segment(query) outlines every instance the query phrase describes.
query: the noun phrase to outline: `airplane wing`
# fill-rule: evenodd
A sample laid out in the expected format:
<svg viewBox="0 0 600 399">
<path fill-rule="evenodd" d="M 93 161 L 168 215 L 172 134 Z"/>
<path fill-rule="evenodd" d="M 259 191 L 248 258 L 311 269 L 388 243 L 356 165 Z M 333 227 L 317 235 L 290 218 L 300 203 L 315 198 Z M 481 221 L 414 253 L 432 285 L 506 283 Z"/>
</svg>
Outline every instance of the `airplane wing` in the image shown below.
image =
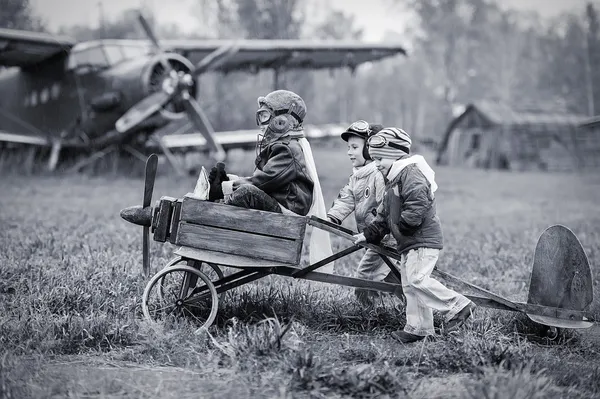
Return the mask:
<svg viewBox="0 0 600 399">
<path fill-rule="evenodd" d="M 202 150 L 206 148 L 206 141 L 202 134 L 198 133 L 186 133 L 186 131 L 190 131 L 194 129 L 189 122 L 181 125 L 175 133 L 162 135 L 158 132 L 158 136 L 165 147 L 174 151 L 185 151 L 190 148 L 197 150 Z M 238 148 L 251 149 L 255 148 L 257 141 L 258 129 L 251 129 L 249 130 L 242 130 L 215 132 L 214 136 L 216 141 L 226 149 Z M 331 137 L 340 137 L 341 133 L 345 131 L 346 125 L 330 124 L 325 125 L 306 125 L 304 129 L 307 139 L 311 141 Z M 170 128 L 165 131 L 172 131 Z"/>
<path fill-rule="evenodd" d="M 49 146 L 50 144 L 49 140 L 45 138 L 40 136 L 16 134 L 10 133 L 0 130 L 0 142 L 8 142 L 22 144 L 28 144 L 42 146 Z"/>
<path fill-rule="evenodd" d="M 50 34 L 0 28 L 0 66 L 11 67 L 9 66 L 26 67 L 35 65 L 61 53 L 65 55 L 69 53 L 70 49 L 77 43 L 70 38 L 55 36 Z"/>
<path fill-rule="evenodd" d="M 166 49 L 180 53 L 195 64 L 214 51 L 225 46 L 234 45 L 237 50 L 212 69 L 224 72 L 239 71 L 249 71 L 253 72 L 263 68 L 308 69 L 331 68 L 347 66 L 353 67 L 366 62 L 375 61 L 398 54 L 406 55 L 406 50 L 398 44 L 380 43 L 368 43 L 356 41 L 337 41 L 291 40 L 241 40 L 237 41 L 225 40 L 166 40 L 161 42 Z"/>
</svg>

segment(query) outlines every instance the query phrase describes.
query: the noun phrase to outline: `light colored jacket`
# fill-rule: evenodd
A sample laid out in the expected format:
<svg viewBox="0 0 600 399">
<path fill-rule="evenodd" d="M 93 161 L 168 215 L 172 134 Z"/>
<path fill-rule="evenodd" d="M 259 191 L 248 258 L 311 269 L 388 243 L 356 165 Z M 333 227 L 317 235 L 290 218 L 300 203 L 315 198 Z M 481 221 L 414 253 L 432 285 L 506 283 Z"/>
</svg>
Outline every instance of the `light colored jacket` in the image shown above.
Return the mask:
<svg viewBox="0 0 600 399">
<path fill-rule="evenodd" d="M 327 216 L 333 219 L 339 224 L 349 215 L 354 211 L 358 231 L 362 232 L 365 227 L 376 218 L 378 205 L 382 202 L 385 191 L 385 182 L 382 174 L 378 171 L 377 166 L 374 161 L 360 168 L 354 168 L 348 182 L 341 190 L 337 198 L 328 212 Z"/>
</svg>

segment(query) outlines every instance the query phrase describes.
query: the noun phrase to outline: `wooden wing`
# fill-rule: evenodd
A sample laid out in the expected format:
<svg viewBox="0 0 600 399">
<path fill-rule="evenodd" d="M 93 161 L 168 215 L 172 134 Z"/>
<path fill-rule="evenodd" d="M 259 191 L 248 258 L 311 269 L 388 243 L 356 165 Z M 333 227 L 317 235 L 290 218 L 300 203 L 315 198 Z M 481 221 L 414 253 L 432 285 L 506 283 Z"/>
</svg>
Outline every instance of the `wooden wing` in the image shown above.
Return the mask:
<svg viewBox="0 0 600 399">
<path fill-rule="evenodd" d="M 291 40 L 241 40 L 237 41 L 223 40 L 182 40 L 178 41 L 163 41 L 164 47 L 177 52 L 189 59 L 195 64 L 214 51 L 225 46 L 233 46 L 238 50 L 217 65 L 213 69 L 221 72 L 242 71 L 254 72 L 260 69 L 314 69 L 343 67 L 347 66 L 353 68 L 363 63 L 375 61 L 400 54 L 406 55 L 406 50 L 400 44 L 378 43 L 367 43 L 356 41 L 337 41 Z"/>
<path fill-rule="evenodd" d="M 48 34 L 35 32 L 7 29 L 0 29 L 0 65 L 8 67 L 13 66 L 21 67 L 25 68 L 29 66 L 35 65 L 61 54 L 67 55 L 76 42 L 69 38 L 56 36 Z"/>
</svg>

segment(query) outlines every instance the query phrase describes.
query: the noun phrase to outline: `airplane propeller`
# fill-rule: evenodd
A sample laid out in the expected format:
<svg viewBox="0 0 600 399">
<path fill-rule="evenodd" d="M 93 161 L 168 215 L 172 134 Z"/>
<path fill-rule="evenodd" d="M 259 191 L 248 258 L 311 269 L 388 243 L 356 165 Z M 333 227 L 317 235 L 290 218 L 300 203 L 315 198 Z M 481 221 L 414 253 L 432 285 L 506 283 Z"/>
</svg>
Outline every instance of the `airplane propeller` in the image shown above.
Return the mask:
<svg viewBox="0 0 600 399">
<path fill-rule="evenodd" d="M 126 221 L 143 226 L 142 248 L 143 258 L 143 273 L 148 278 L 150 271 L 150 255 L 149 251 L 150 237 L 150 229 L 152 222 L 152 214 L 153 210 L 150 205 L 151 203 L 158 162 L 158 158 L 156 154 L 151 154 L 146 161 L 145 172 L 145 180 L 143 200 L 142 206 L 137 205 L 126 208 L 120 212 L 120 216 Z"/>
<path fill-rule="evenodd" d="M 151 94 L 132 107 L 116 122 L 115 127 L 118 132 L 123 133 L 135 127 L 170 102 L 176 100 L 182 103 L 193 125 L 204 137 L 216 160 L 222 162 L 225 158 L 225 152 L 221 145 L 214 139 L 214 130 L 205 113 L 189 90 L 194 86 L 194 76 L 213 68 L 221 63 L 237 51 L 237 46 L 233 45 L 225 46 L 216 50 L 200 61 L 189 74 L 182 71 L 176 71 L 171 67 L 159 42 L 143 15 L 139 14 L 139 20 L 146 34 L 157 51 L 161 63 L 164 67 L 167 74 L 162 86 L 162 91 Z M 162 141 L 157 140 L 160 146 Z"/>
</svg>

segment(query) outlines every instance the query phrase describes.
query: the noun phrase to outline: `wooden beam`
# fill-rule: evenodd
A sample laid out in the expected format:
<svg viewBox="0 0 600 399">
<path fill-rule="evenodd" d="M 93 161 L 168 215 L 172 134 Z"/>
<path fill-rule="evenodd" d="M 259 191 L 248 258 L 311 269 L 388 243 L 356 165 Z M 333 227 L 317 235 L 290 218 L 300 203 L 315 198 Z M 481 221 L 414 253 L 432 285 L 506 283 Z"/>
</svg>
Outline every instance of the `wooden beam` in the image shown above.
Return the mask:
<svg viewBox="0 0 600 399">
<path fill-rule="evenodd" d="M 48 170 L 52 172 L 53 171 L 54 171 L 58 163 L 60 152 L 62 146 L 62 142 L 59 140 L 55 140 L 52 144 L 50 155 L 48 162 Z"/>
<path fill-rule="evenodd" d="M 502 297 L 475 285 L 466 282 L 459 278 L 435 268 L 432 275 L 444 278 L 445 280 L 454 282 L 467 287 L 478 293 L 514 310 L 520 310 L 516 304 Z M 339 230 L 336 225 L 324 220 L 311 216 L 308 220 L 308 224 L 309 224 L 354 242 L 354 236 L 345 232 Z M 372 244 L 362 243 L 360 245 L 373 250 L 380 254 L 384 255 L 397 260 L 401 260 L 401 255 L 395 251 Z"/>
<path fill-rule="evenodd" d="M 325 265 L 342 257 L 355 252 L 362 248 L 358 245 L 354 245 L 349 247 L 344 250 L 325 258 L 320 261 L 313 264 L 303 269 L 298 270 L 291 275 L 296 278 L 300 278 L 313 271 Z"/>
</svg>

